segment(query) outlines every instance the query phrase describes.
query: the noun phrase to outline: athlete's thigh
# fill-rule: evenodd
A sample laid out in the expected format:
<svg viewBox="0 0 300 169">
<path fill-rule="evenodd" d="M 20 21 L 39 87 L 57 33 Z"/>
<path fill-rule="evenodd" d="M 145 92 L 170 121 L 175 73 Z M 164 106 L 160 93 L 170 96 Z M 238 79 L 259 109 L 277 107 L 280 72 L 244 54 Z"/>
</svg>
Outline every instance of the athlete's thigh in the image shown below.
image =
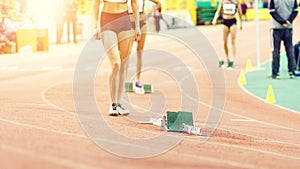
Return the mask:
<svg viewBox="0 0 300 169">
<path fill-rule="evenodd" d="M 137 42 L 137 46 L 138 50 L 143 50 L 144 48 L 146 37 L 147 32 L 147 28 L 146 24 L 142 26 L 141 29 L 142 32 L 141 39 Z"/>
<path fill-rule="evenodd" d="M 232 39 L 235 40 L 236 39 L 237 29 L 237 25 L 235 24 L 231 26 L 230 29 L 230 34 Z"/>
<path fill-rule="evenodd" d="M 102 35 L 102 40 L 103 46 L 109 59 L 112 65 L 113 64 L 120 64 L 120 56 L 118 48 L 118 38 L 115 32 L 111 31 L 104 31 L 100 34 Z"/>
<path fill-rule="evenodd" d="M 134 31 L 132 30 L 125 30 L 127 31 L 123 31 L 118 34 L 118 38 L 119 42 L 117 43 L 120 45 L 118 45 L 120 53 L 120 56 L 122 60 L 127 58 L 130 54 L 134 38 Z"/>
<path fill-rule="evenodd" d="M 225 24 L 223 27 L 223 40 L 226 41 L 227 41 L 230 31 L 230 30 Z"/>
</svg>

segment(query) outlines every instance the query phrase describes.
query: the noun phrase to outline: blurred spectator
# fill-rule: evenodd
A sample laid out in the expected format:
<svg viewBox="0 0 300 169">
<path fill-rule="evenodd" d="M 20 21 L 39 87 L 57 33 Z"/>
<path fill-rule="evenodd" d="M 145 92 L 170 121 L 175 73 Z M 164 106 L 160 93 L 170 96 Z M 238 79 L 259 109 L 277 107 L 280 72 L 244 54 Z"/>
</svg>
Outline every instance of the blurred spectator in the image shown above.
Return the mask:
<svg viewBox="0 0 300 169">
<path fill-rule="evenodd" d="M 0 32 L 2 35 L 3 36 L 8 40 L 14 42 L 16 42 L 16 35 L 17 27 L 15 23 L 9 18 L 7 17 L 3 17 L 2 15 L 0 22 Z"/>
<path fill-rule="evenodd" d="M 159 32 L 160 30 L 160 20 L 163 20 L 169 30 L 170 28 L 170 27 L 166 20 L 163 18 L 161 11 L 162 11 L 161 6 L 154 12 L 154 16 L 155 22 L 156 32 Z"/>
<path fill-rule="evenodd" d="M 73 1 L 75 0 L 68 0 L 67 2 L 66 0 L 65 7 L 66 14 L 65 19 L 66 24 L 67 22 L 67 29 L 68 41 L 69 44 L 70 40 L 70 33 L 71 25 L 72 23 L 73 40 L 75 44 L 77 42 L 76 37 L 76 27 L 77 15 L 78 5 Z"/>
<path fill-rule="evenodd" d="M 268 8 L 268 0 L 263 0 L 263 8 Z"/>
<path fill-rule="evenodd" d="M 162 16 L 161 13 L 161 7 L 160 7 L 155 11 L 154 16 L 155 22 L 156 32 L 159 32 L 160 30 L 160 20 Z"/>
<path fill-rule="evenodd" d="M 61 41 L 63 33 L 63 26 L 65 17 L 64 0 L 56 0 L 55 3 L 54 9 L 54 13 L 56 24 L 56 42 L 57 44 L 61 44 Z"/>
<path fill-rule="evenodd" d="M 19 11 L 21 13 L 26 13 L 27 0 L 17 0 L 17 4 L 18 2 L 20 6 Z"/>
<path fill-rule="evenodd" d="M 249 0 L 249 8 L 254 8 L 254 0 Z"/>
<path fill-rule="evenodd" d="M 9 18 L 7 14 L 3 14 L 3 16 L 1 12 L 0 13 L 0 50 L 0 54 L 4 53 L 8 53 L 15 52 L 16 36 L 16 32 L 17 28 L 15 23 Z"/>
<path fill-rule="evenodd" d="M 299 60 L 300 62 L 299 57 L 299 53 L 300 45 L 300 41 L 298 40 L 296 44 L 294 46 L 294 53 L 295 57 L 296 65 L 297 70 L 300 70 L 300 65 Z"/>
<path fill-rule="evenodd" d="M 244 16 L 244 17 L 247 22 L 247 15 L 246 15 L 248 7 L 244 0 L 243 0 L 241 4 L 242 16 Z"/>
</svg>

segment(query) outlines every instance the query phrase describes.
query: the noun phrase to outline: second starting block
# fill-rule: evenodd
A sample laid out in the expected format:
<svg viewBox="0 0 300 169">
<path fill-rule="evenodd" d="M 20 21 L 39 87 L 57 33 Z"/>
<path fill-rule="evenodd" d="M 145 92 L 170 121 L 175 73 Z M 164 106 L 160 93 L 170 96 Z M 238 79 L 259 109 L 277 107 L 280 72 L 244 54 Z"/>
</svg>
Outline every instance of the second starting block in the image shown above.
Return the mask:
<svg viewBox="0 0 300 169">
<path fill-rule="evenodd" d="M 140 94 L 154 93 L 153 92 L 153 86 L 150 84 L 143 84 L 142 88 L 135 87 L 133 83 L 131 82 L 125 82 L 125 92 L 134 92 Z"/>
</svg>

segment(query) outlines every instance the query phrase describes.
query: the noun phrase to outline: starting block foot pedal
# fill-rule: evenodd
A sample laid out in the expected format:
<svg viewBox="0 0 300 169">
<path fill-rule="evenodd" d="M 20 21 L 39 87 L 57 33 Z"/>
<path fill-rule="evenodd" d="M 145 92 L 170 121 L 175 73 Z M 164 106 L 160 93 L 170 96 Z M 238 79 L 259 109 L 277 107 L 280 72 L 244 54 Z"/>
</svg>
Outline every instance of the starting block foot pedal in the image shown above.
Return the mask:
<svg viewBox="0 0 300 169">
<path fill-rule="evenodd" d="M 133 92 L 134 91 L 133 87 L 133 83 L 129 82 L 125 82 L 125 92 Z"/>
<path fill-rule="evenodd" d="M 142 87 L 137 87 L 131 82 L 125 82 L 125 92 L 136 92 L 134 93 L 140 94 L 153 93 L 153 86 L 150 84 L 143 84 Z"/>
<path fill-rule="evenodd" d="M 190 112 L 185 112 L 181 111 L 175 112 L 168 111 L 167 114 L 167 124 L 169 131 L 184 132 L 186 132 L 183 130 L 184 128 L 183 124 L 191 126 L 194 126 L 193 117 L 192 113 Z"/>
</svg>

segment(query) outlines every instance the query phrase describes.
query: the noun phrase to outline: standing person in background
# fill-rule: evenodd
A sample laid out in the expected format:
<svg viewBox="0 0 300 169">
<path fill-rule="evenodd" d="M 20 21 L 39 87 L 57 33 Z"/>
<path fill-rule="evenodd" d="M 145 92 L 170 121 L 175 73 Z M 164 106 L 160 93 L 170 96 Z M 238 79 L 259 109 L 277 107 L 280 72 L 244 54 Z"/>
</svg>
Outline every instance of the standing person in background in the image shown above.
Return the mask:
<svg viewBox="0 0 300 169">
<path fill-rule="evenodd" d="M 155 24 L 156 32 L 159 32 L 160 30 L 160 19 L 162 18 L 161 9 L 161 5 L 154 13 Z"/>
<path fill-rule="evenodd" d="M 300 68 L 299 57 L 300 41 L 298 39 L 297 42 L 294 46 L 294 53 L 296 66 L 296 70 L 298 70 L 299 72 Z"/>
<path fill-rule="evenodd" d="M 110 62 L 111 66 L 111 70 L 109 78 L 109 83 L 110 97 L 112 103 L 108 114 L 112 116 L 121 115 L 128 115 L 129 111 L 124 108 L 120 103 L 121 95 L 123 91 L 125 74 L 127 72 L 127 68 L 129 57 L 131 51 L 134 38 L 139 41 L 141 35 L 139 15 L 139 5 L 138 0 L 132 0 L 130 4 L 132 10 L 135 23 L 135 33 L 132 28 L 130 18 L 128 12 L 127 0 L 103 0 L 103 6 L 101 12 L 100 24 L 101 28 L 101 37 L 103 45 Z M 100 0 L 94 0 L 93 4 L 94 10 L 94 21 L 96 28 L 98 25 L 98 19 L 100 8 Z"/>
<path fill-rule="evenodd" d="M 168 23 L 164 18 L 162 14 L 162 9 L 161 4 L 158 9 L 154 12 L 155 25 L 156 27 L 156 32 L 159 32 L 160 30 L 160 20 L 164 20 L 163 21 L 166 25 L 168 30 L 169 28 L 170 30 L 170 25 Z"/>
<path fill-rule="evenodd" d="M 244 16 L 245 20 L 246 22 L 247 20 L 247 11 L 248 7 L 244 0 L 243 0 L 241 4 L 242 16 Z"/>
<path fill-rule="evenodd" d="M 65 16 L 64 1 L 65 0 L 55 0 L 55 3 L 53 11 L 54 13 L 56 24 L 56 44 L 61 44 L 61 41 L 63 33 L 63 28 Z"/>
<path fill-rule="evenodd" d="M 137 60 L 136 67 L 137 77 L 137 81 L 135 84 L 136 87 L 141 88 L 142 88 L 142 84 L 140 80 L 142 65 L 142 55 L 144 48 L 146 38 L 146 34 L 147 28 L 146 21 L 151 15 L 154 12 L 158 9 L 159 9 L 161 4 L 160 3 L 158 0 L 148 0 L 155 4 L 155 6 L 149 13 L 145 13 L 145 1 L 147 0 L 139 0 L 139 4 L 140 22 L 141 31 L 142 33 L 141 38 L 138 42 L 137 40 L 137 50 L 136 48 L 137 54 Z M 132 27 L 135 28 L 135 24 L 133 14 L 132 8 L 131 10 L 129 6 L 129 13 L 131 17 L 131 19 Z"/>
<path fill-rule="evenodd" d="M 294 72 L 296 68 L 294 52 L 293 45 L 293 24 L 292 24 L 298 13 L 298 7 L 297 0 L 269 0 L 269 9 L 271 17 L 271 29 L 272 51 L 272 73 L 271 78 L 276 79 L 280 78 L 279 72 L 280 62 L 280 49 L 281 41 L 283 41 L 285 47 L 286 53 L 288 60 L 288 69 L 290 78 L 295 78 L 295 72 Z"/>
<path fill-rule="evenodd" d="M 75 0 L 68 0 L 67 2 L 66 0 L 65 9 L 66 13 L 65 18 L 66 23 L 67 21 L 67 29 L 68 43 L 70 43 L 70 33 L 71 25 L 72 23 L 73 40 L 75 44 L 77 41 L 76 37 L 76 33 L 77 29 L 76 28 L 77 15 L 78 5 L 73 1 Z"/>
<path fill-rule="evenodd" d="M 234 64 L 234 60 L 236 57 L 236 43 L 237 25 L 236 14 L 238 11 L 239 19 L 240 31 L 242 28 L 242 13 L 240 4 L 238 0 L 220 0 L 220 3 L 216 12 L 213 21 L 211 23 L 215 25 L 222 12 L 223 24 L 223 31 L 224 49 L 226 57 L 226 61 L 220 61 L 219 66 L 223 67 L 224 68 L 232 68 Z M 229 55 L 228 46 L 228 36 L 231 35 L 232 54 L 231 58 Z"/>
</svg>

